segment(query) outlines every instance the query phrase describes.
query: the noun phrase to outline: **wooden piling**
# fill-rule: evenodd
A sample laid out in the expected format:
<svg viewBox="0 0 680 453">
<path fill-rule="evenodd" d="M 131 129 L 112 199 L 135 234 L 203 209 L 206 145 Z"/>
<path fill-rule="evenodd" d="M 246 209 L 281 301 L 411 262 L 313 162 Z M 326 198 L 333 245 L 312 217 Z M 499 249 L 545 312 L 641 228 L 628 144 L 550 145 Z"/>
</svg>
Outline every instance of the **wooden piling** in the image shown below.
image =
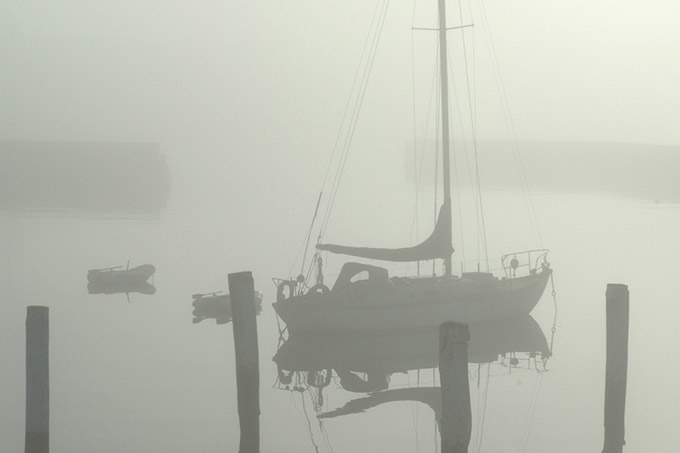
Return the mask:
<svg viewBox="0 0 680 453">
<path fill-rule="evenodd" d="M 606 294 L 606 326 L 607 334 L 606 355 L 605 411 L 604 418 L 605 432 L 603 453 L 621 453 L 625 444 L 625 406 L 627 379 L 629 318 L 629 293 L 627 285 L 619 284 L 608 284 Z"/>
<path fill-rule="evenodd" d="M 467 453 L 471 434 L 471 408 L 468 375 L 468 342 L 470 338 L 467 324 L 448 322 L 440 325 L 439 340 L 439 366 L 442 400 L 441 429 L 441 453 Z"/>
<path fill-rule="evenodd" d="M 259 378 L 258 345 L 256 318 L 256 307 L 253 278 L 250 272 L 228 274 L 229 290 L 232 304 L 233 328 L 235 351 L 238 411 L 240 427 L 240 440 L 239 453 L 259 453 L 259 417 L 260 413 L 259 400 Z"/>
<path fill-rule="evenodd" d="M 27 310 L 26 327 L 26 407 L 25 438 L 25 453 L 49 453 L 49 308 L 44 306 L 28 306 Z"/>
</svg>

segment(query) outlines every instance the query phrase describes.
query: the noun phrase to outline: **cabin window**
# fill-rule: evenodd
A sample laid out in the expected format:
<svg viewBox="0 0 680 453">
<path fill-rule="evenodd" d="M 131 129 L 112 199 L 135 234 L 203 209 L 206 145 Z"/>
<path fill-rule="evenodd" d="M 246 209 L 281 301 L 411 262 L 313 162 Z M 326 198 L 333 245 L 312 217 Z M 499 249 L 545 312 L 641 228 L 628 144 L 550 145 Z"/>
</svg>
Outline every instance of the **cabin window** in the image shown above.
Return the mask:
<svg viewBox="0 0 680 453">
<path fill-rule="evenodd" d="M 356 274 L 350 279 L 351 283 L 354 283 L 362 281 L 368 281 L 369 279 L 369 273 L 366 271 L 362 271 Z"/>
</svg>

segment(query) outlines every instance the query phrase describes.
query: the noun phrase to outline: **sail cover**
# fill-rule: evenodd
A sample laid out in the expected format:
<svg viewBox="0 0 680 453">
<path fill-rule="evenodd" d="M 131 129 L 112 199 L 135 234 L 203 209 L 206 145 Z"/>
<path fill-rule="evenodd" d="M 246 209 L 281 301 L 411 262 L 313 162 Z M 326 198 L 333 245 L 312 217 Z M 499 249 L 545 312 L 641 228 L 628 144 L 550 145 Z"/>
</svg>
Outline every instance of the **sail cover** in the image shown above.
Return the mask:
<svg viewBox="0 0 680 453">
<path fill-rule="evenodd" d="M 404 248 L 394 249 L 359 247 L 353 247 L 329 244 L 317 244 L 316 248 L 334 253 L 385 261 L 402 262 L 410 262 L 440 258 L 444 259 L 450 256 L 454 251 L 451 240 L 451 224 L 450 203 L 444 203 L 441 208 L 439 214 L 438 219 L 433 232 L 425 241 L 415 246 Z"/>
</svg>

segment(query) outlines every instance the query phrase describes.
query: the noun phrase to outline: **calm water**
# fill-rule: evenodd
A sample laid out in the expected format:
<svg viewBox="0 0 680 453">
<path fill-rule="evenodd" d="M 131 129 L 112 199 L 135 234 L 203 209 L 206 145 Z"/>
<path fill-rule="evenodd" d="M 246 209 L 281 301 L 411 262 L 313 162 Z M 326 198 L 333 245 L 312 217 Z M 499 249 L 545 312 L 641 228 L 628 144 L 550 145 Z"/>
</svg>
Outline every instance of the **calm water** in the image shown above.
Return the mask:
<svg viewBox="0 0 680 453">
<path fill-rule="evenodd" d="M 439 433 L 430 401 L 439 378 L 425 337 L 353 339 L 348 348 L 340 340 L 321 342 L 316 350 L 303 341 L 285 353 L 320 371 L 315 377 L 294 373 L 282 381 L 273 360 L 280 342 L 276 319 L 271 304 L 276 296 L 271 277 L 287 277 L 308 223 L 309 206 L 290 209 L 273 201 L 258 207 L 236 200 L 227 208 L 226 198 L 199 203 L 176 196 L 158 219 L 15 213 L 0 215 L 0 299 L 0 446 L 3 451 L 22 451 L 24 439 L 24 323 L 27 304 L 50 306 L 51 449 L 55 452 L 142 452 L 237 451 L 238 424 L 231 324 L 218 325 L 211 319 L 192 325 L 191 294 L 227 289 L 227 273 L 253 270 L 256 288 L 264 293 L 263 311 L 258 320 L 260 346 L 262 451 L 406 452 L 437 451 Z M 680 264 L 680 208 L 676 205 L 610 195 L 545 192 L 533 194 L 544 244 L 551 249 L 557 304 L 556 333 L 552 335 L 555 306 L 549 289 L 532 314 L 540 332 L 527 340 L 535 351 L 552 342 L 554 355 L 545 362 L 517 353 L 518 366 L 485 355 L 470 366 L 473 430 L 470 451 L 503 452 L 547 452 L 600 451 L 602 447 L 605 355 L 604 293 L 607 283 L 628 283 L 631 296 L 630 346 L 626 438 L 626 451 L 676 452 L 674 420 L 680 398 L 675 382 L 679 366 L 673 359 L 680 336 L 677 329 Z M 127 264 L 135 265 L 149 263 L 156 265 L 156 295 L 98 295 L 87 294 L 86 269 Z M 510 203 L 520 199 L 515 192 L 493 192 L 488 195 L 488 208 L 499 213 L 488 217 L 491 257 L 528 246 L 526 228 L 512 228 Z M 500 335 L 483 344 L 491 353 L 508 350 L 506 335 L 527 333 L 521 326 L 505 325 L 493 330 Z M 325 383 L 326 367 L 338 367 L 331 380 Z M 342 259 L 329 258 L 331 275 Z M 369 391 L 387 390 L 391 392 L 367 399 Z M 362 233 L 376 238 L 376 230 Z"/>
</svg>

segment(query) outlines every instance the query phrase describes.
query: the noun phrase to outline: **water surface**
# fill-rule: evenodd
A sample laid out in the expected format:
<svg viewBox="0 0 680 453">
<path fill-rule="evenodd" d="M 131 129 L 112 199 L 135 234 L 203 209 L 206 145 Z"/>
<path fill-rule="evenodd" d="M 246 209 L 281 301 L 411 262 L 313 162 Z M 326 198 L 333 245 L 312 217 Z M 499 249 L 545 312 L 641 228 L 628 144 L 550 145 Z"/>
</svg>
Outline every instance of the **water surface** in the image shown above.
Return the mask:
<svg viewBox="0 0 680 453">
<path fill-rule="evenodd" d="M 429 339 L 405 336 L 391 339 L 365 340 L 364 357 L 334 356 L 347 350 L 340 341 L 301 355 L 303 359 L 322 361 L 310 378 L 298 372 L 283 383 L 273 359 L 282 340 L 272 306 L 276 293 L 270 278 L 297 275 L 293 262 L 309 218 L 294 217 L 275 202 L 258 207 L 241 202 L 219 207 L 227 196 L 195 202 L 176 196 L 158 218 L 134 218 L 114 212 L 102 217 L 91 213 L 5 213 L 0 217 L 1 255 L 0 354 L 4 361 L 0 373 L 0 436 L 4 451 L 21 451 L 24 437 L 24 323 L 27 304 L 50 306 L 51 451 L 143 452 L 236 451 L 238 444 L 238 424 L 231 324 L 219 325 L 209 319 L 192 325 L 191 294 L 227 289 L 227 273 L 251 269 L 257 289 L 264 293 L 262 314 L 258 318 L 260 349 L 262 451 L 408 452 L 437 450 L 439 433 L 433 403 L 439 383 L 433 351 L 427 352 Z M 516 367 L 509 348 L 487 351 L 469 366 L 473 427 L 470 451 L 574 452 L 598 450 L 602 447 L 605 355 L 604 295 L 607 283 L 628 283 L 631 296 L 630 347 L 626 437 L 628 451 L 674 451 L 674 412 L 680 400 L 674 381 L 678 366 L 670 359 L 680 338 L 677 332 L 680 210 L 676 204 L 655 203 L 643 198 L 545 191 L 534 193 L 534 205 L 555 274 L 556 307 L 549 287 L 530 318 L 541 331 L 531 347 L 518 347 Z M 91 268 L 125 265 L 129 259 L 132 265 L 151 263 L 156 265 L 155 294 L 88 295 L 86 273 Z M 528 245 L 526 230 L 507 227 L 513 205 L 521 196 L 509 190 L 488 193 L 488 208 L 501 214 L 488 217 L 491 257 Z M 375 226 L 358 237 L 398 238 L 401 233 L 377 231 L 381 223 L 373 219 Z M 343 261 L 341 257 L 328 257 L 328 279 Z M 543 350 L 547 344 L 553 355 L 530 355 L 528 349 Z M 329 380 L 327 370 L 339 362 Z"/>
</svg>

